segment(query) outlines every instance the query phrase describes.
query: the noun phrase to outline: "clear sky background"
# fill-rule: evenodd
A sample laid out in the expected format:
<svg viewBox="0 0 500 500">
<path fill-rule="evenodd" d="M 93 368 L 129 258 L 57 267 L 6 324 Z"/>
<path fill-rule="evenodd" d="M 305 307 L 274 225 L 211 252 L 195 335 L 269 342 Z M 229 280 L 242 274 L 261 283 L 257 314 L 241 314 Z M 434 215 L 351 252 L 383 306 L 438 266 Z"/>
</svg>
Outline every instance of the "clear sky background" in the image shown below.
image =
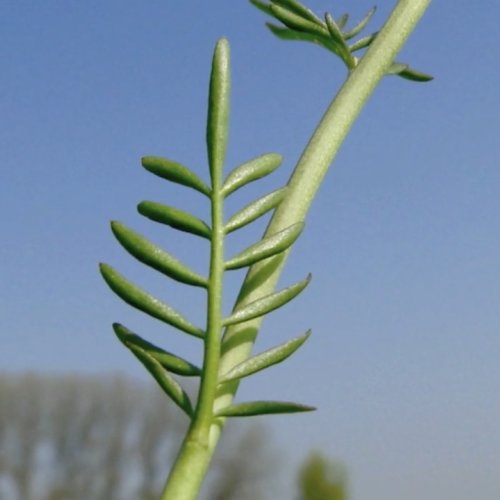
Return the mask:
<svg viewBox="0 0 500 500">
<path fill-rule="evenodd" d="M 291 360 L 242 384 L 239 399 L 286 398 L 319 406 L 315 414 L 265 418 L 286 454 L 285 471 L 291 481 L 295 465 L 311 447 L 344 461 L 350 472 L 353 500 L 499 500 L 500 494 L 500 211 L 499 2 L 445 0 L 434 2 L 398 59 L 436 76 L 431 84 L 413 84 L 395 77 L 385 78 L 358 120 L 324 182 L 280 283 L 287 286 L 312 272 L 312 284 L 293 304 L 268 317 L 256 348 L 264 349 L 312 328 L 313 337 Z M 212 50 L 217 37 L 228 36 L 232 47 L 233 93 L 228 169 L 264 152 L 277 151 L 286 158 L 279 172 L 245 190 L 229 204 L 228 213 L 286 181 L 306 141 L 345 75 L 344 67 L 325 50 L 311 45 L 280 42 L 264 29 L 265 16 L 244 1 L 2 1 L 0 5 L 0 229 L 0 370 L 8 372 L 38 371 L 95 373 L 116 372 L 147 379 L 141 365 L 115 340 L 110 323 L 120 321 L 147 338 L 193 360 L 199 359 L 200 344 L 128 307 L 109 291 L 97 272 L 97 261 L 108 261 L 135 282 L 156 293 L 202 325 L 203 293 L 160 278 L 128 256 L 113 238 L 107 221 L 117 218 L 154 240 L 201 272 L 207 267 L 207 244 L 139 217 L 134 208 L 143 198 L 168 203 L 206 217 L 207 203 L 193 192 L 161 181 L 141 169 L 140 156 L 159 155 L 180 161 L 207 179 L 204 134 L 208 75 Z M 365 2 L 310 0 L 310 6 L 318 11 L 347 9 L 358 19 L 373 5 Z M 258 239 L 265 220 L 229 240 L 228 255 Z M 243 273 L 238 273 L 227 281 L 225 304 L 229 311 Z M 372 26 L 377 29 L 395 4 L 382 1 Z"/>
</svg>

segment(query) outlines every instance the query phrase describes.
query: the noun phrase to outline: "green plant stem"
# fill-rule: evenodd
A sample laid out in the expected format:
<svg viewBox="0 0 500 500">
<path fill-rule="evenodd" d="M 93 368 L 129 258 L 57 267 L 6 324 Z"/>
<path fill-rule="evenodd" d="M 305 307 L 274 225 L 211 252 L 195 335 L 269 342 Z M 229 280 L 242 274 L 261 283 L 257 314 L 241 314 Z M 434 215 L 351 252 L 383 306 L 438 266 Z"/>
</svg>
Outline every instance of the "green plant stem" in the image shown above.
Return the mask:
<svg viewBox="0 0 500 500">
<path fill-rule="evenodd" d="M 389 18 L 373 43 L 346 81 L 326 112 L 305 149 L 290 179 L 286 197 L 274 214 L 266 230 L 266 236 L 271 235 L 297 222 L 304 220 L 317 191 L 328 169 L 346 136 L 367 100 L 373 92 L 430 3 L 430 0 L 400 0 Z M 195 500 L 219 438 L 222 425 L 220 421 L 212 422 L 210 432 L 206 433 L 206 420 L 199 426 L 204 429 L 200 436 L 196 435 L 198 412 L 184 441 L 162 497 L 163 500 Z M 209 363 L 212 370 L 219 364 L 218 373 L 225 373 L 249 356 L 262 320 L 257 319 L 228 327 L 224 335 L 220 363 L 216 355 L 209 350 L 207 341 L 206 353 L 211 359 L 205 361 L 204 373 Z M 240 307 L 274 290 L 289 252 L 284 252 L 280 255 L 254 265 L 248 271 L 235 307 Z M 220 387 L 210 413 L 231 403 L 238 386 L 238 382 L 230 382 Z M 205 386 L 212 393 L 213 387 L 213 372 Z"/>
<path fill-rule="evenodd" d="M 286 196 L 275 212 L 266 230 L 265 236 L 271 235 L 297 222 L 304 220 L 325 175 L 345 138 L 362 109 L 429 5 L 431 0 L 400 0 L 371 46 L 347 79 L 327 110 L 306 147 L 289 181 Z M 235 306 L 240 307 L 263 295 L 271 293 L 275 288 L 289 251 L 265 261 L 257 263 L 249 269 Z M 228 327 L 224 335 L 220 371 L 225 372 L 249 357 L 262 317 L 242 324 Z M 238 384 L 227 384 L 216 402 L 217 408 L 225 407 L 231 402 Z"/>
</svg>

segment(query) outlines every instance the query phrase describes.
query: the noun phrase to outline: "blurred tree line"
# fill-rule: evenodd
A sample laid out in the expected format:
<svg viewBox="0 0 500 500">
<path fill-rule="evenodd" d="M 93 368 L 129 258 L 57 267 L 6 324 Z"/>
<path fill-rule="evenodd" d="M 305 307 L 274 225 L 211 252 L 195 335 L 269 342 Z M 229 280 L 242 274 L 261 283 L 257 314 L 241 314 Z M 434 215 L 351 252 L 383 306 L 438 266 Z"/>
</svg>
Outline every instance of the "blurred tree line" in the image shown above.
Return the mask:
<svg viewBox="0 0 500 500">
<path fill-rule="evenodd" d="M 96 376 L 0 375 L 0 500 L 157 500 L 184 433 L 187 422 L 183 414 L 174 407 L 155 386 L 138 383 L 122 377 Z M 203 500 L 269 500 L 283 498 L 275 488 L 278 458 L 264 429 L 250 425 L 246 420 L 243 425 L 232 424 L 228 426 L 215 459 L 202 496 Z M 307 459 L 298 475 L 299 500 L 346 500 L 345 475 L 318 453 L 314 453 Z"/>
<path fill-rule="evenodd" d="M 20 375 L 0 375 L 0 500 L 157 500 L 187 423 L 184 417 L 155 386 L 138 383 L 122 377 L 103 377 Z M 271 447 L 262 429 L 250 426 L 229 426 L 213 465 L 204 494 L 206 500 L 254 500 L 263 498 L 275 471 Z"/>
</svg>

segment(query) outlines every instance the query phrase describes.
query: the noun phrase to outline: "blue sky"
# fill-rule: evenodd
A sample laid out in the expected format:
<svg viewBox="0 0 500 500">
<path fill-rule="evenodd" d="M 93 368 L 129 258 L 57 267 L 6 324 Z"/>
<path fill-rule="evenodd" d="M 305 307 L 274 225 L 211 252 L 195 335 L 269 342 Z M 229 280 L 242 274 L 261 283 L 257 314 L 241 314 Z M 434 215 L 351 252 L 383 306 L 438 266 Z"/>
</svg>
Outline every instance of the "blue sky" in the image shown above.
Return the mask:
<svg viewBox="0 0 500 500">
<path fill-rule="evenodd" d="M 278 397 L 318 405 L 318 413 L 266 419 L 288 456 L 288 475 L 305 450 L 316 447 L 348 465 L 354 500 L 470 500 L 498 500 L 500 493 L 500 201 L 498 61 L 500 4 L 491 0 L 479 3 L 447 0 L 433 3 L 399 58 L 437 77 L 431 84 L 412 84 L 394 77 L 385 79 L 359 118 L 325 180 L 283 276 L 282 285 L 295 282 L 311 271 L 314 281 L 294 304 L 271 315 L 265 322 L 257 349 L 263 349 L 312 328 L 313 336 L 292 360 L 243 384 L 239 400 Z M 0 4 L 0 174 L 1 245 L 0 254 L 0 369 L 7 372 L 36 371 L 97 373 L 114 371 L 145 379 L 142 368 L 114 338 L 110 324 L 117 319 L 147 338 L 194 360 L 199 354 L 199 344 L 129 309 L 106 288 L 97 271 L 97 261 L 109 262 L 136 281 L 202 323 L 202 296 L 175 283 L 163 281 L 128 256 L 113 239 L 107 221 L 117 218 L 153 239 L 201 272 L 206 267 L 206 246 L 185 235 L 156 227 L 136 213 L 135 205 L 145 198 L 172 204 L 204 217 L 208 206 L 193 192 L 161 182 L 141 169 L 139 159 L 145 155 L 161 155 L 180 161 L 207 179 L 204 137 L 208 73 L 213 46 L 219 36 L 228 36 L 232 47 L 233 91 L 228 169 L 264 152 L 279 152 L 286 158 L 279 172 L 244 191 L 227 212 L 284 183 L 311 133 L 345 75 L 342 65 L 318 47 L 277 41 L 263 28 L 264 16 L 245 2 L 106 1 L 49 2 L 5 1 Z M 371 3 L 315 0 L 308 4 L 319 12 L 348 10 L 359 19 Z M 263 222 L 229 241 L 229 254 L 259 238 Z M 225 304 L 230 307 L 242 274 L 227 280 Z M 372 24 L 380 26 L 395 2 L 383 2 Z"/>
</svg>

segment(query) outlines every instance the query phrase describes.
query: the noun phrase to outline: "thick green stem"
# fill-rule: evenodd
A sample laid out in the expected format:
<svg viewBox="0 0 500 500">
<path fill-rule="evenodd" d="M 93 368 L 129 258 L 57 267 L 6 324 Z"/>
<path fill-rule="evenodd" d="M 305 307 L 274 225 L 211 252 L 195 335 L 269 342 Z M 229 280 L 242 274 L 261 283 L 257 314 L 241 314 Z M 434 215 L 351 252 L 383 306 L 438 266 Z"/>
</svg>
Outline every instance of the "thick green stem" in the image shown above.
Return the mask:
<svg viewBox="0 0 500 500">
<path fill-rule="evenodd" d="M 266 235 L 274 234 L 296 222 L 304 220 L 317 191 L 338 150 L 361 110 L 428 6 L 431 0 L 400 0 L 383 28 L 358 65 L 351 73 L 325 114 L 304 151 L 289 182 L 286 198 L 276 211 L 266 230 Z M 262 320 L 258 319 L 228 327 L 223 338 L 221 354 L 215 352 L 216 343 L 207 340 L 204 369 L 200 399 L 195 418 L 183 444 L 162 497 L 163 500 L 194 500 L 197 496 L 221 431 L 222 421 L 211 421 L 209 433 L 206 427 L 207 420 L 202 417 L 198 423 L 198 414 L 207 415 L 230 404 L 238 387 L 238 383 L 227 383 L 218 391 L 214 406 L 210 407 L 210 396 L 205 400 L 203 394 L 212 394 L 215 389 L 217 364 L 219 373 L 225 373 L 249 356 Z M 240 307 L 274 290 L 287 256 L 286 252 L 277 256 L 252 266 L 247 274 L 235 307 Z M 209 375 L 207 369 L 214 370 Z"/>
<path fill-rule="evenodd" d="M 266 235 L 271 235 L 305 218 L 317 191 L 327 171 L 345 138 L 366 102 L 382 78 L 430 3 L 430 0 L 400 0 L 377 37 L 361 60 L 358 66 L 353 70 L 326 112 L 305 149 L 290 179 L 286 197 L 274 214 L 266 230 Z M 235 307 L 241 307 L 259 297 L 273 292 L 277 283 L 287 256 L 287 252 L 278 256 L 252 266 L 247 274 Z M 249 356 L 262 319 L 260 318 L 227 328 L 223 341 L 220 373 L 226 372 Z M 225 407 L 230 404 L 238 387 L 237 382 L 225 386 L 220 392 L 216 404 L 216 409 Z"/>
</svg>

